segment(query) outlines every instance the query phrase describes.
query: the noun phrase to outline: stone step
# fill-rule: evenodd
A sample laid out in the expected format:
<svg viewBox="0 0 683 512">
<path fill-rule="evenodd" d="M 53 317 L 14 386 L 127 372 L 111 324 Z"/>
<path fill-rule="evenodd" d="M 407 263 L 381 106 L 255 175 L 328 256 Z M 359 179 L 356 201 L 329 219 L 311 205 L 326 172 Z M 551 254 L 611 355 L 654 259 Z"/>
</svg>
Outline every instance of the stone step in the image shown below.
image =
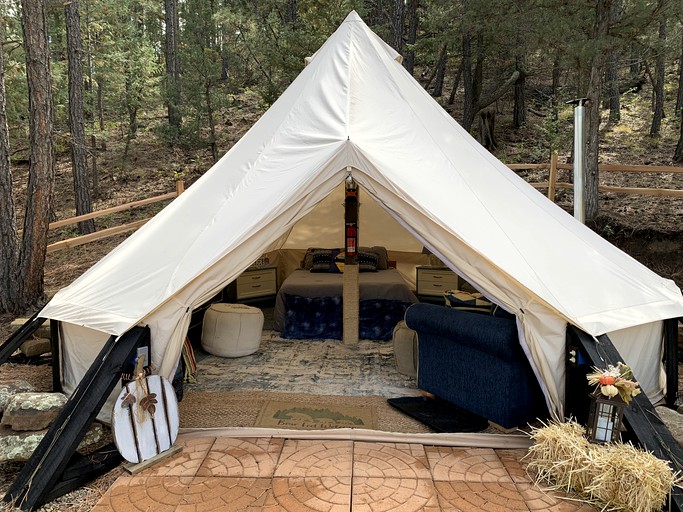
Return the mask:
<svg viewBox="0 0 683 512">
<path fill-rule="evenodd" d="M 49 429 L 45 429 L 40 431 L 16 432 L 7 426 L 0 426 L 0 462 L 15 461 L 27 461 L 31 456 Z M 103 426 L 99 423 L 93 423 L 81 442 L 78 447 L 79 450 L 99 442 L 103 438 L 104 432 Z"/>
<path fill-rule="evenodd" d="M 50 339 L 51 335 L 50 330 L 50 321 L 45 321 L 37 330 L 33 335 L 33 336 L 37 338 L 41 338 Z M 14 333 L 24 325 L 30 318 L 24 317 L 19 317 L 12 321 L 10 325 L 11 331 Z"/>
<path fill-rule="evenodd" d="M 15 431 L 38 431 L 49 427 L 56 418 L 61 410 L 67 402 L 67 397 L 61 393 L 48 393 L 27 392 L 23 393 L 18 393 L 9 399 L 3 413 L 0 425 L 4 426 L 8 426 Z"/>
</svg>

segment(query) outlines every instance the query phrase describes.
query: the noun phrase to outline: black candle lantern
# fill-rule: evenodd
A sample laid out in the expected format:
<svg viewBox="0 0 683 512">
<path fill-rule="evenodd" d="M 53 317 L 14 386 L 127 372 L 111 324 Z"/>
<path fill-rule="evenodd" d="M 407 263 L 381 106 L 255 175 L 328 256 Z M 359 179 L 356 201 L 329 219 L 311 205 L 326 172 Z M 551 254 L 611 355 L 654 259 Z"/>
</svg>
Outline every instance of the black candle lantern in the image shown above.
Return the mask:
<svg viewBox="0 0 683 512">
<path fill-rule="evenodd" d="M 599 387 L 594 392 L 590 394 L 591 401 L 588 422 L 588 435 L 589 441 L 593 443 L 604 444 L 620 440 L 622 422 L 624 410 L 627 404 L 618 394 L 612 397 L 604 396 Z"/>
</svg>

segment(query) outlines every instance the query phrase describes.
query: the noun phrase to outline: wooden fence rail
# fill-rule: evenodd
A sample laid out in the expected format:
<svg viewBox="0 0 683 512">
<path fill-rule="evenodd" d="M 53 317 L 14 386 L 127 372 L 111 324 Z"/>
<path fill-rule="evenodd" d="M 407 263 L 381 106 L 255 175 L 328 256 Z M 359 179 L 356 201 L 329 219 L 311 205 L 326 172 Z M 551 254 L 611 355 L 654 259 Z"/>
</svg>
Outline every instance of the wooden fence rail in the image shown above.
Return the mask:
<svg viewBox="0 0 683 512">
<path fill-rule="evenodd" d="M 558 154 L 553 152 L 550 163 L 524 164 L 507 164 L 513 170 L 549 169 L 549 180 L 545 182 L 529 183 L 536 188 L 548 188 L 548 198 L 554 202 L 557 189 L 564 189 L 573 190 L 573 184 L 564 182 L 557 182 L 557 170 L 573 170 L 573 164 L 558 164 Z M 683 197 L 683 190 L 674 189 L 619 187 L 604 185 L 599 185 L 598 190 L 602 192 L 629 194 L 660 197 Z M 649 172 L 683 174 L 683 167 L 663 166 L 626 165 L 598 164 L 599 172 L 618 172 L 639 173 Z"/>
<path fill-rule="evenodd" d="M 128 210 L 133 208 L 155 203 L 174 198 L 180 195 L 184 190 L 184 181 L 176 181 L 176 191 L 153 197 L 97 211 L 91 213 L 60 220 L 49 224 L 49 229 L 55 229 L 87 220 L 110 214 Z M 47 246 L 47 253 L 49 254 L 56 251 L 81 245 L 113 236 L 122 233 L 138 229 L 152 218 L 151 217 L 119 226 L 108 228 L 92 233 L 52 243 Z"/>
<path fill-rule="evenodd" d="M 573 190 L 573 183 L 557 182 L 557 176 L 558 170 L 573 170 L 572 164 L 559 164 L 557 153 L 553 153 L 549 163 L 507 164 L 511 170 L 549 170 L 549 176 L 548 181 L 529 184 L 536 188 L 548 188 L 548 198 L 554 202 L 557 189 Z M 53 222 L 49 225 L 49 229 L 54 229 L 102 216 L 174 198 L 181 194 L 185 190 L 183 181 L 176 181 L 176 191 L 150 198 L 137 201 L 87 214 Z M 130 223 L 101 230 L 90 234 L 72 238 L 50 244 L 47 248 L 47 254 L 60 250 L 73 247 L 137 229 L 151 219 L 147 218 Z M 600 185 L 599 192 L 631 194 L 660 197 L 683 197 L 683 190 L 675 189 L 664 189 L 619 187 Z M 599 172 L 623 172 L 632 173 L 649 172 L 683 174 L 683 167 L 599 164 Z"/>
</svg>

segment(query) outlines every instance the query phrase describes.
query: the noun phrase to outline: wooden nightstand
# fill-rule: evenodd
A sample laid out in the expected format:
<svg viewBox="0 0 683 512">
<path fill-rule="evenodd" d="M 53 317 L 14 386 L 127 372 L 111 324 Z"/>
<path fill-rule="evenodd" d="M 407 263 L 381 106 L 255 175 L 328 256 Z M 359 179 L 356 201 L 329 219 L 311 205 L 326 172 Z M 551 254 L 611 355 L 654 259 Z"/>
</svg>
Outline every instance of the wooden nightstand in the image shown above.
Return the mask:
<svg viewBox="0 0 683 512">
<path fill-rule="evenodd" d="M 443 293 L 444 291 L 458 288 L 458 275 L 446 267 L 417 266 L 416 269 L 416 295 L 422 300 L 433 302 L 444 303 Z"/>
<path fill-rule="evenodd" d="M 270 298 L 274 298 L 277 293 L 277 267 L 263 267 L 245 270 L 235 281 L 228 286 L 227 294 L 230 301 L 238 301 L 242 302 L 257 299 Z"/>
</svg>

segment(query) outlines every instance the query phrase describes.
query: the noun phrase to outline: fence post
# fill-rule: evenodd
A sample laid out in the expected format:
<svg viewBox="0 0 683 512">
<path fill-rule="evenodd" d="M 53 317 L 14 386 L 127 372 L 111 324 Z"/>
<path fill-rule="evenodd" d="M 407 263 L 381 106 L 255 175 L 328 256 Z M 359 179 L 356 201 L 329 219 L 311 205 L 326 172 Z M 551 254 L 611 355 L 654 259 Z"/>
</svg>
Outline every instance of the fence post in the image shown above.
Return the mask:
<svg viewBox="0 0 683 512">
<path fill-rule="evenodd" d="M 183 180 L 176 180 L 176 194 L 177 196 L 181 195 L 184 191 L 185 189 Z"/>
<path fill-rule="evenodd" d="M 555 202 L 556 187 L 557 175 L 558 153 L 554 150 L 551 154 L 550 169 L 549 181 L 548 192 L 548 198 L 553 202 Z"/>
</svg>

